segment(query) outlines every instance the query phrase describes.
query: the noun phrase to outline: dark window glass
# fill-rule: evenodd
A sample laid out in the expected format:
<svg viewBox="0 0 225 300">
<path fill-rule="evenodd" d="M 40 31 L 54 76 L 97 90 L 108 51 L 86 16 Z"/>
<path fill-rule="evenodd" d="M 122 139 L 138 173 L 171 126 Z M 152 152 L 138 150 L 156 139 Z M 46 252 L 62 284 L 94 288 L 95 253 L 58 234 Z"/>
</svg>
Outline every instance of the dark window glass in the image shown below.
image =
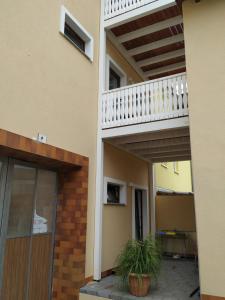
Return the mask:
<svg viewBox="0 0 225 300">
<path fill-rule="evenodd" d="M 76 46 L 84 52 L 85 52 L 85 41 L 71 28 L 69 24 L 65 23 L 64 33 Z"/>
<path fill-rule="evenodd" d="M 121 86 L 121 79 L 119 75 L 111 68 L 110 67 L 109 83 L 109 87 L 110 91 L 112 89 L 120 88 Z"/>
<path fill-rule="evenodd" d="M 115 184 L 109 183 L 107 185 L 107 203 L 119 204 L 120 202 L 120 186 Z"/>
</svg>

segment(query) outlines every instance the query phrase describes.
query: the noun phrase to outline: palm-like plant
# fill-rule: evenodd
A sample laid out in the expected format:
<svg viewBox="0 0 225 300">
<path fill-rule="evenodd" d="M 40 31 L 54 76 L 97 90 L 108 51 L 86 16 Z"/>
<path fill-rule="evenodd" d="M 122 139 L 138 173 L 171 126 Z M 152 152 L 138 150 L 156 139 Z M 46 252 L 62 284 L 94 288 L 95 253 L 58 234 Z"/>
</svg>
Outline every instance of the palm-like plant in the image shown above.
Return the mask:
<svg viewBox="0 0 225 300">
<path fill-rule="evenodd" d="M 128 241 L 121 253 L 118 257 L 117 262 L 117 273 L 121 278 L 124 285 L 128 285 L 128 279 L 130 274 L 133 273 L 141 280 L 142 275 L 148 275 L 152 277 L 157 278 L 160 269 L 161 259 L 161 253 L 159 243 L 149 236 L 142 241 L 132 240 Z"/>
</svg>

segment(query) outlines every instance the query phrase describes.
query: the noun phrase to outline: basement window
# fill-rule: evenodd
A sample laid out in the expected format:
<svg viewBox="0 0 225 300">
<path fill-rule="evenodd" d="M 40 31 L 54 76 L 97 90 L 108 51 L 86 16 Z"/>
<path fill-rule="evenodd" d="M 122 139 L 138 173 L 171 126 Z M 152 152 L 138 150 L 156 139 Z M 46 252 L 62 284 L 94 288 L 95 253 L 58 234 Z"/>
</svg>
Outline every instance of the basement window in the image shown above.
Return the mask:
<svg viewBox="0 0 225 300">
<path fill-rule="evenodd" d="M 122 181 L 115 179 L 107 177 L 105 177 L 104 182 L 104 204 L 119 205 L 124 205 L 126 204 L 126 200 L 127 192 L 126 183 Z"/>
<path fill-rule="evenodd" d="M 68 39 L 73 45 L 91 61 L 93 61 L 93 39 L 91 36 L 83 27 L 69 12 L 63 5 L 61 8 L 60 29 L 60 33 L 62 33 L 64 37 Z"/>
</svg>

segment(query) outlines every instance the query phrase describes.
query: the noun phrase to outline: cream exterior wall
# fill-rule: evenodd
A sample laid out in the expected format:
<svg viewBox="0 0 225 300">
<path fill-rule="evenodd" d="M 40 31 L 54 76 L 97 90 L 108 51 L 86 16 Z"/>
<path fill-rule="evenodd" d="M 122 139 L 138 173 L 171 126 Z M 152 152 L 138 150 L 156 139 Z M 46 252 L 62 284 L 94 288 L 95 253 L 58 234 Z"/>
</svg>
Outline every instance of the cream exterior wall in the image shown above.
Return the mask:
<svg viewBox="0 0 225 300">
<path fill-rule="evenodd" d="M 218 0 L 212 1 L 206 0 L 198 3 L 194 1 L 185 1 L 183 5 L 184 21 L 184 31 L 186 51 L 187 72 L 189 96 L 189 105 L 193 172 L 195 196 L 195 201 L 199 250 L 200 273 L 201 293 L 211 295 L 225 297 L 225 200 L 225 186 L 224 182 L 225 176 L 225 136 L 224 132 L 225 120 L 225 40 L 224 36 L 225 20 L 225 0 Z"/>
<path fill-rule="evenodd" d="M 36 137 L 39 132 L 48 136 L 48 143 L 86 156 L 90 157 L 89 182 L 88 220 L 87 237 L 86 276 L 93 275 L 94 216 L 96 155 L 98 84 L 99 29 L 100 13 L 100 0 L 86 0 L 81 2 L 77 0 L 49 1 L 44 0 L 34 1 L 23 0 L 15 1 L 1 0 L 0 5 L 0 64 L 1 68 L 0 77 L 0 128 L 5 129 L 30 138 Z M 92 63 L 59 33 L 60 13 L 60 5 L 63 4 L 94 38 L 94 62 Z"/>
<path fill-rule="evenodd" d="M 195 213 L 194 202 L 194 196 L 190 194 L 184 195 L 176 194 L 178 195 L 156 195 L 156 225 L 157 231 L 166 230 L 176 230 L 180 231 L 185 232 L 188 238 L 188 242 L 184 243 L 184 239 L 167 239 L 163 245 L 163 249 L 168 252 L 173 253 L 187 254 L 196 255 L 197 250 L 196 229 Z"/>
<path fill-rule="evenodd" d="M 109 205 L 103 205 L 103 233 L 102 256 L 102 271 L 105 271 L 115 267 L 115 261 L 122 248 L 128 240 L 132 238 L 132 188 L 127 186 L 127 206 Z M 131 183 L 142 186 L 148 187 L 148 164 L 145 162 L 133 156 L 110 145 L 105 143 L 104 152 L 105 150 L 104 161 L 104 176 L 110 177 L 116 179 L 122 180 L 128 184 Z"/>
<path fill-rule="evenodd" d="M 141 77 L 140 76 L 128 62 L 124 57 L 117 49 L 112 43 L 109 39 L 107 39 L 106 46 L 106 52 L 121 68 L 126 74 L 127 76 L 128 84 L 138 83 L 143 81 Z"/>
<path fill-rule="evenodd" d="M 177 163 L 179 167 L 179 173 L 178 174 L 174 172 L 173 162 L 168 162 L 167 164 L 167 168 L 165 167 L 160 163 L 155 164 L 156 184 L 156 186 L 162 188 L 172 190 L 178 192 L 192 192 L 192 185 L 191 170 L 191 166 L 190 161 L 181 161 Z"/>
</svg>

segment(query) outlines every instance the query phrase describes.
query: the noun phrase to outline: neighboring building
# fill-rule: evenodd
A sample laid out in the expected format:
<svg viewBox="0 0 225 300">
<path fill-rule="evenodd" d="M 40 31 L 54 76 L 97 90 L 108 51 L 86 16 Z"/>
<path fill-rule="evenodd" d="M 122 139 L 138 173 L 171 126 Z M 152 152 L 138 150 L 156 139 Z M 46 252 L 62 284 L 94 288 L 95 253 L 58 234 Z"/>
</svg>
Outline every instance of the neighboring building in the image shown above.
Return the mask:
<svg viewBox="0 0 225 300">
<path fill-rule="evenodd" d="M 167 192 L 166 191 L 170 192 L 171 191 L 181 193 L 190 193 L 193 191 L 192 187 L 192 183 L 191 166 L 190 161 L 180 161 L 178 162 L 171 162 L 159 163 L 155 164 L 155 185 L 158 190 Z"/>
<path fill-rule="evenodd" d="M 156 231 L 155 195 L 158 188 L 180 192 L 194 192 L 200 278 L 202 299 L 225 299 L 225 270 L 224 255 L 225 249 L 224 194 L 225 162 L 224 158 L 225 90 L 225 43 L 223 38 L 225 2 L 221 0 L 185 0 L 90 0 L 82 1 L 74 0 L 29 2 L 25 0 L 14 3 L 4 0 L 0 4 L 0 70 L 0 211 L 0 286 L 1 300 L 45 300 L 78 299 L 80 287 L 92 279 L 99 280 L 115 266 L 115 259 L 125 242 L 130 238 L 140 238 L 150 232 L 154 235 Z M 142 231 L 137 230 L 136 213 L 141 201 L 143 222 Z M 37 231 L 36 220 L 44 224 Z"/>
</svg>

